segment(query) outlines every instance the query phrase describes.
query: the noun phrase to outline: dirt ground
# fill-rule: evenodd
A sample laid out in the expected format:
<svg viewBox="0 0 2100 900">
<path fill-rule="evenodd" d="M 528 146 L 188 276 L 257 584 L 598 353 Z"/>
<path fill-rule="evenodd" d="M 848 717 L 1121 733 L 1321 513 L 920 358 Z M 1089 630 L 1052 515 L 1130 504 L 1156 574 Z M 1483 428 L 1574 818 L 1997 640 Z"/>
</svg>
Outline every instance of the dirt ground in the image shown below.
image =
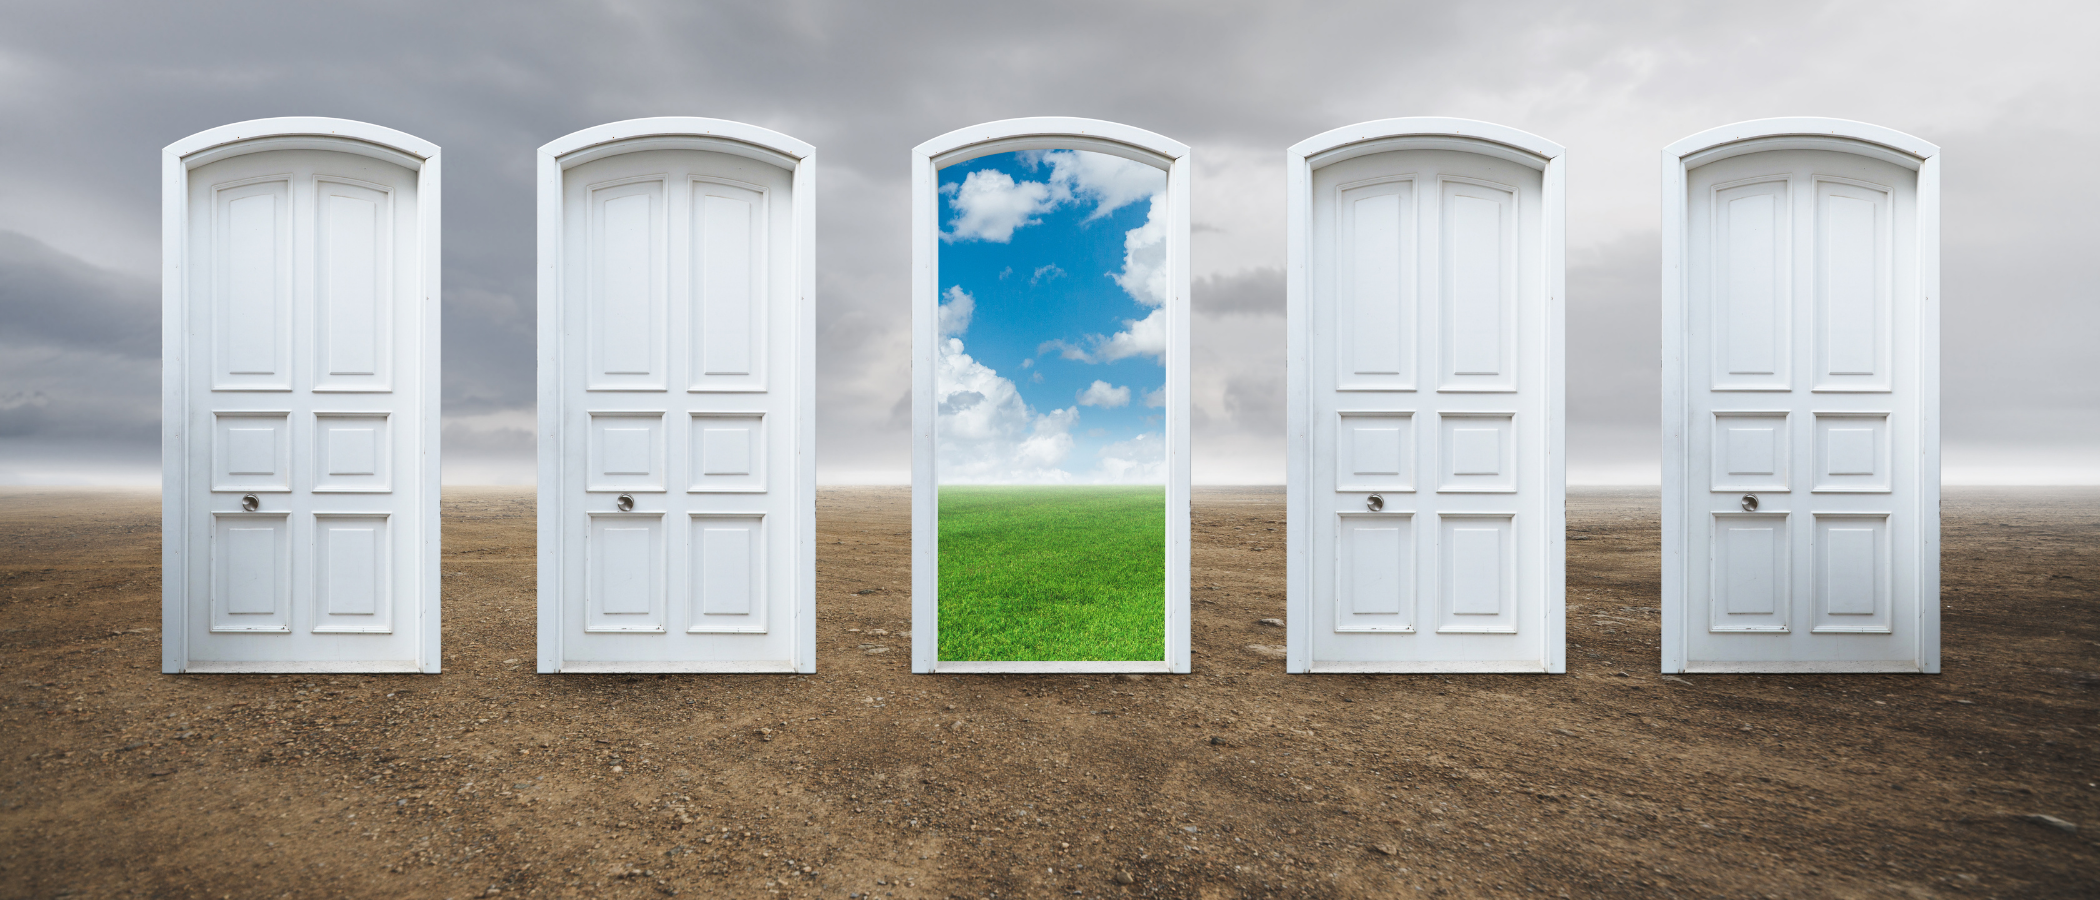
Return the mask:
<svg viewBox="0 0 2100 900">
<path fill-rule="evenodd" d="M 1284 615 L 1281 489 L 1198 491 L 1192 676 L 915 676 L 908 673 L 908 490 L 826 489 L 819 504 L 819 662 L 816 676 L 543 676 L 534 673 L 533 500 L 526 489 L 447 491 L 443 676 L 170 676 L 159 674 L 158 497 L 139 493 L 12 489 L 0 494 L 0 897 L 630 897 L 1023 898 L 1046 897 L 2088 897 L 2100 895 L 2100 674 L 2100 491 L 1951 491 L 1947 505 L 1943 676 L 1657 676 L 1657 500 L 1652 492 L 1578 491 L 1571 499 L 1568 676 L 1287 676 L 1272 651 L 1284 634 L 1258 620 Z"/>
</svg>

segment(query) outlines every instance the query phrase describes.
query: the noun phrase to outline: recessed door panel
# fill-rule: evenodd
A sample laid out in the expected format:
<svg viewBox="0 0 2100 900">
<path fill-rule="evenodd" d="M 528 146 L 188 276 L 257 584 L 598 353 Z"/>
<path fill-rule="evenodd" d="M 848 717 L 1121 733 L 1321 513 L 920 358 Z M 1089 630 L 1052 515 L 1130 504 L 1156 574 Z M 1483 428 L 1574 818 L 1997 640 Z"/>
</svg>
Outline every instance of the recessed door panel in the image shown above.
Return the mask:
<svg viewBox="0 0 2100 900">
<path fill-rule="evenodd" d="M 314 438 L 313 490 L 318 493 L 384 493 L 392 490 L 393 441 L 389 425 L 391 417 L 388 413 L 361 413 L 327 412 L 314 415 Z"/>
<path fill-rule="evenodd" d="M 589 193 L 590 223 L 587 262 L 590 279 L 588 310 L 590 367 L 589 390 L 663 390 L 666 384 L 665 341 L 667 276 L 665 258 L 664 181 L 658 177 L 595 186 Z"/>
<path fill-rule="evenodd" d="M 1509 391 L 1516 390 L 1516 301 L 1521 281 L 1516 235 L 1518 220 L 1516 192 L 1495 184 L 1445 178 L 1442 183 L 1443 202 L 1438 243 L 1441 254 L 1440 312 L 1443 325 L 1442 390 Z"/>
<path fill-rule="evenodd" d="M 1884 391 L 1889 389 L 1888 350 L 1893 338 L 1889 320 L 1889 205 L 1887 189 L 1847 180 L 1819 176 L 1814 181 L 1816 210 L 1815 279 L 1817 391 Z"/>
<path fill-rule="evenodd" d="M 693 351 L 691 390 L 763 391 L 764 387 L 766 268 L 766 192 L 753 186 L 712 179 L 692 180 L 692 302 L 694 332 L 689 341 Z"/>
<path fill-rule="evenodd" d="M 1710 630 L 1718 632 L 1786 632 L 1793 593 L 1787 515 L 1725 515 L 1714 516 L 1712 557 L 1713 600 Z"/>
<path fill-rule="evenodd" d="M 214 344 L 213 387 L 220 390 L 290 390 L 294 276 L 289 177 L 236 179 L 214 190 L 211 253 L 213 272 L 209 292 Z"/>
<path fill-rule="evenodd" d="M 1785 491 L 1789 490 L 1791 443 L 1788 426 L 1789 414 L 1785 412 L 1743 411 L 1715 411 L 1711 423 L 1711 486 L 1713 491 Z"/>
<path fill-rule="evenodd" d="M 688 490 L 695 492 L 737 492 L 762 493 L 766 491 L 765 464 L 768 449 L 763 414 L 693 413 L 690 417 L 691 434 L 688 443 L 691 453 L 688 469 L 691 476 Z"/>
<path fill-rule="evenodd" d="M 1439 416 L 1440 436 L 1440 476 L 1438 490 L 1446 493 L 1467 492 L 1515 493 L 1518 486 L 1516 459 L 1518 443 L 1514 413 L 1469 413 L 1447 412 Z"/>
<path fill-rule="evenodd" d="M 1444 514 L 1440 519 L 1440 570 L 1438 575 L 1442 588 L 1442 605 L 1438 631 L 1446 633 L 1475 632 L 1513 632 L 1517 628 L 1515 603 L 1518 585 L 1516 534 L 1514 516 L 1485 514 Z"/>
<path fill-rule="evenodd" d="M 1338 390 L 1414 390 L 1416 381 L 1416 305 L 1417 275 L 1413 179 L 1395 178 L 1342 188 L 1338 201 L 1337 316 L 1343 340 L 1337 343 Z"/>
<path fill-rule="evenodd" d="M 314 631 L 381 634 L 393 630 L 393 549 L 389 532 L 389 516 L 383 515 L 320 513 L 314 519 Z"/>
<path fill-rule="evenodd" d="M 691 517 L 691 612 L 688 632 L 727 632 L 762 633 L 766 630 L 764 517 L 757 516 L 710 515 L 698 514 Z"/>
<path fill-rule="evenodd" d="M 604 492 L 631 491 L 657 492 L 665 490 L 666 452 L 663 412 L 594 412 L 589 415 L 587 490 Z"/>
<path fill-rule="evenodd" d="M 1413 414 L 1409 412 L 1351 412 L 1340 412 L 1336 446 L 1337 459 L 1334 466 L 1337 491 L 1385 491 L 1406 492 L 1414 490 L 1415 451 Z"/>
<path fill-rule="evenodd" d="M 221 412 L 214 415 L 212 454 L 213 464 L 212 491 L 286 492 L 291 490 L 291 438 L 288 412 Z"/>
<path fill-rule="evenodd" d="M 1413 517 L 1405 514 L 1344 513 L 1337 518 L 1339 552 L 1334 630 L 1341 632 L 1411 632 L 1415 630 L 1415 579 Z"/>
<path fill-rule="evenodd" d="M 1732 184 L 1714 189 L 1711 254 L 1713 270 L 1711 320 L 1714 334 L 1711 385 L 1716 390 L 1784 390 L 1791 383 L 1791 216 L 1786 178 Z"/>
<path fill-rule="evenodd" d="M 314 261 L 315 389 L 321 391 L 387 391 L 391 364 L 393 260 L 391 193 L 381 187 L 325 178 L 316 180 L 316 236 Z"/>
<path fill-rule="evenodd" d="M 591 514 L 586 548 L 587 610 L 586 628 L 590 631 L 655 633 L 665 631 L 664 517 L 660 514 L 603 514 Z"/>
<path fill-rule="evenodd" d="M 1892 574 L 1890 564 L 1889 515 L 1869 513 L 1827 513 L 1816 515 L 1814 587 L 1816 595 L 1816 619 L 1812 629 L 1818 633 L 1882 634 L 1891 631 L 1890 599 Z"/>
<path fill-rule="evenodd" d="M 1892 488 L 1892 474 L 1890 416 L 1882 412 L 1835 413 L 1818 411 L 1814 416 L 1816 425 L 1814 479 L 1814 492 L 1833 492 L 1888 493 Z"/>
<path fill-rule="evenodd" d="M 290 535 L 287 513 L 226 513 L 213 516 L 214 528 L 210 541 L 211 555 L 210 629 L 215 632 L 284 633 L 291 629 Z"/>
</svg>

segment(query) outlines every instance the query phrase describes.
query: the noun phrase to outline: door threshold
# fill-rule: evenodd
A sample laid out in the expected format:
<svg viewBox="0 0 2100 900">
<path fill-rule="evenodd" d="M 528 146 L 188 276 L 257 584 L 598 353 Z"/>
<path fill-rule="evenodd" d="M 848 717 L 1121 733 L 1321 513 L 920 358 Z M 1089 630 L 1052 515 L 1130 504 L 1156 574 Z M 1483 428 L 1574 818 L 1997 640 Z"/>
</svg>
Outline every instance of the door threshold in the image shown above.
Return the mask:
<svg viewBox="0 0 2100 900">
<path fill-rule="evenodd" d="M 1915 660 L 1864 661 L 1860 660 L 1828 660 L 1821 661 L 1691 661 L 1683 671 L 1688 674 L 1924 674 L 1924 668 Z"/>
<path fill-rule="evenodd" d="M 1348 661 L 1314 662 L 1310 664 L 1310 674 L 1491 674 L 1524 673 L 1543 674 L 1549 671 L 1544 662 L 1528 660 L 1508 661 L 1397 661 Z"/>
<path fill-rule="evenodd" d="M 564 661 L 556 672 L 564 674 L 713 674 L 796 673 L 794 662 L 783 660 L 701 660 L 691 661 L 672 660 L 668 661 Z"/>
<path fill-rule="evenodd" d="M 1172 674 L 1172 667 L 1167 661 L 937 661 L 933 672 L 944 674 L 1108 674 L 1129 673 Z"/>
<path fill-rule="evenodd" d="M 190 661 L 184 665 L 183 672 L 191 674 L 348 674 L 421 673 L 423 668 L 414 660 L 332 661 L 296 660 L 292 661 Z"/>
</svg>

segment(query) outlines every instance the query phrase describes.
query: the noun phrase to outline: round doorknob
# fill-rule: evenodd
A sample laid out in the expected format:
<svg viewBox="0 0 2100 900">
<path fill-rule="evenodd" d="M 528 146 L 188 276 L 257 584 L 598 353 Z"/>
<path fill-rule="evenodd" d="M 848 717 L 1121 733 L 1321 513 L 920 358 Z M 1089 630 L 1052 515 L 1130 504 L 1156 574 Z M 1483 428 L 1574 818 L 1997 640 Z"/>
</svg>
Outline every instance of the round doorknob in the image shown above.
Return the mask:
<svg viewBox="0 0 2100 900">
<path fill-rule="evenodd" d="M 633 495 L 624 493 L 619 495 L 616 501 L 616 508 L 621 512 L 630 512 L 634 509 L 635 503 Z"/>
<path fill-rule="evenodd" d="M 243 496 L 240 502 L 242 510 L 249 512 L 253 512 L 258 510 L 260 505 L 259 497 L 255 494 L 251 493 Z"/>
<path fill-rule="evenodd" d="M 1745 494 L 1741 499 L 1740 504 L 1742 509 L 1747 512 L 1754 512 L 1758 510 L 1760 504 L 1759 499 L 1756 494 Z"/>
<path fill-rule="evenodd" d="M 1374 493 L 1367 497 L 1366 502 L 1367 509 L 1373 512 L 1377 512 L 1382 510 L 1384 503 L 1382 496 Z"/>
</svg>

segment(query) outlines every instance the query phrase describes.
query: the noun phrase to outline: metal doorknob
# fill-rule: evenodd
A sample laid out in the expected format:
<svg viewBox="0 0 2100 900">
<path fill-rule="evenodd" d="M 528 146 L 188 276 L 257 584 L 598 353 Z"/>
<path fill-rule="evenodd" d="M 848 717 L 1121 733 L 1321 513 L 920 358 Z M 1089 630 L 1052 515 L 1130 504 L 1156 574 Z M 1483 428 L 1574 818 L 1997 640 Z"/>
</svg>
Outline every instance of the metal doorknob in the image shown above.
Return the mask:
<svg viewBox="0 0 2100 900">
<path fill-rule="evenodd" d="M 240 502 L 242 510 L 249 512 L 253 512 L 258 510 L 260 505 L 259 497 L 255 494 L 251 493 L 243 496 Z"/>
<path fill-rule="evenodd" d="M 1745 494 L 1741 499 L 1740 504 L 1742 509 L 1747 512 L 1754 512 L 1758 510 L 1759 506 L 1759 498 L 1754 494 Z"/>
<path fill-rule="evenodd" d="M 631 512 L 636 504 L 632 495 L 623 493 L 616 499 L 616 508 L 622 512 Z"/>
<path fill-rule="evenodd" d="M 1373 512 L 1377 512 L 1382 510 L 1384 503 L 1382 496 L 1374 493 L 1367 497 L 1366 502 L 1367 509 Z"/>
</svg>

